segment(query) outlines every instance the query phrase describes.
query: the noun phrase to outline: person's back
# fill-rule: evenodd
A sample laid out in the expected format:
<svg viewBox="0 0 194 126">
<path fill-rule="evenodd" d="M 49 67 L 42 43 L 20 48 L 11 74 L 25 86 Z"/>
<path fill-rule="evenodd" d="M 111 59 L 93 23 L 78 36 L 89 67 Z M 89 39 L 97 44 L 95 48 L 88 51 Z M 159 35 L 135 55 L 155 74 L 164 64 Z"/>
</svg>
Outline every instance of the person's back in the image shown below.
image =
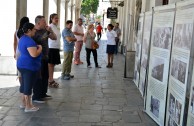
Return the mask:
<svg viewBox="0 0 194 126">
<path fill-rule="evenodd" d="M 102 29 L 102 26 L 100 25 L 99 24 L 96 28 L 97 33 L 101 33 Z"/>
<path fill-rule="evenodd" d="M 98 25 L 96 28 L 97 36 L 97 38 L 98 42 L 101 38 L 102 33 L 103 29 L 101 25 L 100 24 L 99 22 Z"/>
</svg>

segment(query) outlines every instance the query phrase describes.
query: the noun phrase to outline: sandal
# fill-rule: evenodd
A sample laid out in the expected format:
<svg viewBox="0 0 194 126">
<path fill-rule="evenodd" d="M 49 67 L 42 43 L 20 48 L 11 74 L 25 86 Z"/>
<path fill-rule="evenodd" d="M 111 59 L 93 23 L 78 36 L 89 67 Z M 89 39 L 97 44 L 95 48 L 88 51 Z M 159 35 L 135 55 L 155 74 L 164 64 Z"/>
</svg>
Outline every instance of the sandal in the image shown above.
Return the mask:
<svg viewBox="0 0 194 126">
<path fill-rule="evenodd" d="M 57 82 L 53 81 L 51 82 L 49 82 L 49 87 L 52 88 L 58 88 L 59 86 L 59 84 Z"/>
<path fill-rule="evenodd" d="M 27 108 L 23 111 L 27 112 L 34 112 L 39 110 L 39 108 L 37 107 L 33 107 L 28 109 Z"/>
</svg>

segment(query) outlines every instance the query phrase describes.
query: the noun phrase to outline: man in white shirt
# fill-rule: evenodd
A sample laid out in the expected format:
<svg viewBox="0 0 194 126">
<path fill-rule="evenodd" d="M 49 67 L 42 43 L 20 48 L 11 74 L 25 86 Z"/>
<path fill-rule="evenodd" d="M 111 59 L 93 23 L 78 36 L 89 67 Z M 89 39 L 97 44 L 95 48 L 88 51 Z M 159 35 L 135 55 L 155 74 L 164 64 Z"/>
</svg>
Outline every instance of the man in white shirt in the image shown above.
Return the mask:
<svg viewBox="0 0 194 126">
<path fill-rule="evenodd" d="M 73 29 L 73 32 L 77 40 L 75 43 L 74 58 L 74 64 L 79 65 L 79 64 L 83 64 L 83 63 L 80 59 L 80 54 L 83 44 L 84 29 L 82 25 L 83 23 L 81 18 L 78 19 L 78 24 L 75 25 Z"/>
</svg>

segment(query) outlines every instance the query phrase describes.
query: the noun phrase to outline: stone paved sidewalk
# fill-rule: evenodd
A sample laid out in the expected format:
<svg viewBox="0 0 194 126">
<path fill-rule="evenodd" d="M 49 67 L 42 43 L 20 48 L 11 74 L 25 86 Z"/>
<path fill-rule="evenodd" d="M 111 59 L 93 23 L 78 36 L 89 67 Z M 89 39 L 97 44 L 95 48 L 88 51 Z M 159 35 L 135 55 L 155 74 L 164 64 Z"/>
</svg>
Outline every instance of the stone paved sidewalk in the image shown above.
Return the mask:
<svg viewBox="0 0 194 126">
<path fill-rule="evenodd" d="M 91 57 L 92 64 L 93 68 L 87 68 L 85 60 L 85 50 L 83 47 L 81 60 L 85 61 L 83 65 L 73 65 L 72 72 L 75 76 L 75 78 L 68 81 L 58 79 L 60 75 L 61 71 L 61 65 L 58 65 L 55 71 L 55 79 L 61 86 L 57 89 L 49 89 L 48 94 L 52 95 L 53 99 L 49 100 L 44 104 L 34 104 L 40 107 L 40 111 L 31 113 L 26 113 L 18 107 L 20 103 L 18 88 L 19 83 L 16 79 L 16 76 L 0 76 L 0 126 L 157 126 L 153 120 L 143 112 L 143 100 L 138 90 L 132 81 L 128 79 L 123 79 L 124 71 L 124 56 L 120 54 L 115 55 L 114 60 L 114 65 L 112 69 L 106 68 L 107 58 L 106 60 L 105 45 L 105 41 L 100 41 L 100 47 L 98 50 L 98 58 L 99 64 L 103 67 L 99 69 L 94 67 L 93 57 Z"/>
</svg>

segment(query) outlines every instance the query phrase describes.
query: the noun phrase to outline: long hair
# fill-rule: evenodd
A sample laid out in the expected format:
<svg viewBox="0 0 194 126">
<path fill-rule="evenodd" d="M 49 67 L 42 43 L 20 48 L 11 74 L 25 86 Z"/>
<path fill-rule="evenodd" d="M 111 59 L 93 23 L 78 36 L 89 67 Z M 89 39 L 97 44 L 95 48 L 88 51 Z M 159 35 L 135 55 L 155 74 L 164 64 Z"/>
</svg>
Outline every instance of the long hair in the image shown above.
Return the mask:
<svg viewBox="0 0 194 126">
<path fill-rule="evenodd" d="M 17 32 L 17 37 L 20 38 L 21 38 L 22 35 L 24 35 L 23 29 L 22 29 L 25 23 L 29 23 L 29 18 L 28 17 L 24 17 L 20 19 L 20 23 L 19 28 Z"/>
<path fill-rule="evenodd" d="M 54 13 L 50 15 L 49 20 L 49 24 L 53 23 L 52 22 L 52 19 L 56 16 L 58 15 L 55 13 Z"/>
</svg>

